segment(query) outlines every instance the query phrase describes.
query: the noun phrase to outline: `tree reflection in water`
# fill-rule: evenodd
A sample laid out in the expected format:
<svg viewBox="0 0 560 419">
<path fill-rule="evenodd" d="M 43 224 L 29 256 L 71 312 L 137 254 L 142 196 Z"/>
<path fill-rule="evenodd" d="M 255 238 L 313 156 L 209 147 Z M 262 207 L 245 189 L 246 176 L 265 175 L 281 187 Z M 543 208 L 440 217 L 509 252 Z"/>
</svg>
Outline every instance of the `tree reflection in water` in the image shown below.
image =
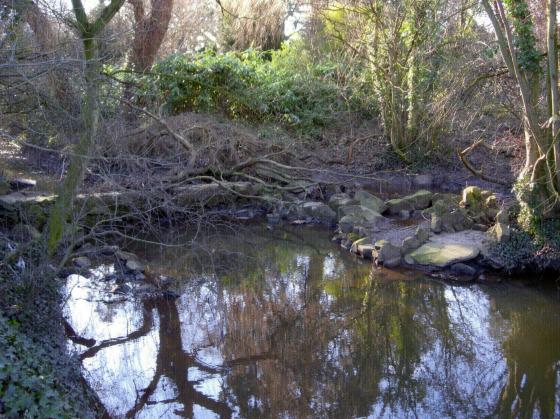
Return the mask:
<svg viewBox="0 0 560 419">
<path fill-rule="evenodd" d="M 213 276 L 200 267 L 198 275 L 208 278 L 197 285 L 194 281 L 184 283 L 181 298 L 176 301 L 156 299 L 143 301 L 142 318 L 136 330 L 119 338 L 104 339 L 84 351 L 81 359 L 94 359 L 107 348 L 132 342 L 157 329 L 158 345 L 154 371 L 146 371 L 148 384 L 137 390 L 135 399 L 124 401 L 127 416 L 150 415 L 149 406 L 169 404 L 175 416 L 196 417 L 198 405 L 218 417 L 402 417 L 412 416 L 477 417 L 481 416 L 518 417 L 553 417 L 560 414 L 559 385 L 560 346 L 559 327 L 560 313 L 558 301 L 535 290 L 504 285 L 497 288 L 457 287 L 419 279 L 413 281 L 399 280 L 383 271 L 371 271 L 367 264 L 360 265 L 330 245 L 325 238 L 313 233 L 303 238 L 283 235 L 276 240 L 263 236 L 252 237 L 247 250 L 243 248 L 244 241 L 234 243 L 235 252 L 250 254 L 251 258 L 214 255 L 216 259 L 227 260 L 230 269 L 217 270 Z M 165 253 L 162 258 L 176 274 L 180 264 L 194 266 L 193 258 Z M 158 388 L 164 378 L 174 386 L 171 397 Z M 204 385 L 217 378 L 220 386 Z M 95 381 L 103 385 L 103 376 L 100 372 Z M 203 353 L 210 349 L 217 355 L 209 357 Z M 195 259 L 209 266 L 198 254 Z"/>
</svg>

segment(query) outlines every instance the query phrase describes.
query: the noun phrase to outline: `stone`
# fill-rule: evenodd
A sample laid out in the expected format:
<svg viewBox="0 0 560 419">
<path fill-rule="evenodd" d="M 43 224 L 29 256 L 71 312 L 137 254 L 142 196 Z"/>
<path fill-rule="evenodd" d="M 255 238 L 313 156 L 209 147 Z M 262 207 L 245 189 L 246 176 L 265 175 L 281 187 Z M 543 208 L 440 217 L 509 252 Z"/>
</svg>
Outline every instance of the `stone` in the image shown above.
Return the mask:
<svg viewBox="0 0 560 419">
<path fill-rule="evenodd" d="M 28 242 L 32 240 L 37 240 L 41 238 L 41 234 L 34 226 L 27 224 L 22 223 L 18 223 L 13 227 L 11 231 L 11 235 L 15 240 L 24 242 Z"/>
<path fill-rule="evenodd" d="M 134 280 L 138 281 L 142 281 L 146 279 L 145 275 L 141 272 L 139 271 L 134 273 Z"/>
<path fill-rule="evenodd" d="M 117 258 L 125 262 L 125 265 L 128 270 L 131 271 L 143 272 L 145 270 L 145 266 L 134 253 L 127 252 L 119 250 L 114 254 Z"/>
<path fill-rule="evenodd" d="M 365 238 L 361 238 L 353 242 L 351 248 L 350 247 L 350 252 L 358 254 L 358 246 L 365 243 L 367 239 L 367 238 L 363 237 Z"/>
<path fill-rule="evenodd" d="M 387 268 L 394 268 L 400 266 L 402 262 L 402 257 L 400 256 L 394 258 L 386 260 L 383 262 L 383 266 Z"/>
<path fill-rule="evenodd" d="M 346 194 L 342 193 L 337 193 L 339 194 L 332 195 L 328 201 L 328 205 L 335 211 L 337 211 L 339 207 L 344 206 L 352 205 L 356 203 L 356 201 L 352 199 Z"/>
<path fill-rule="evenodd" d="M 339 228 L 342 233 L 348 233 L 353 232 L 355 226 L 360 222 L 359 218 L 352 215 L 346 215 L 339 220 Z"/>
<path fill-rule="evenodd" d="M 380 240 L 375 243 L 374 247 L 376 251 L 377 255 L 377 262 L 383 264 L 383 266 L 391 268 L 394 267 L 399 266 L 401 262 L 401 249 L 398 247 L 393 245 L 389 242 L 385 240 Z"/>
<path fill-rule="evenodd" d="M 434 180 L 433 176 L 429 174 L 420 174 L 422 175 L 417 175 L 413 178 L 413 182 L 412 180 L 414 186 L 420 188 L 429 188 L 433 186 Z"/>
<path fill-rule="evenodd" d="M 422 244 L 423 244 L 429 240 L 429 230 L 425 228 L 419 227 L 416 230 L 415 234 L 415 238 Z"/>
<path fill-rule="evenodd" d="M 350 205 L 346 206 L 339 207 L 339 216 L 354 215 L 361 216 L 366 219 L 373 219 L 381 217 L 379 213 L 368 208 L 360 205 Z"/>
<path fill-rule="evenodd" d="M 464 207 L 472 209 L 476 209 L 480 208 L 483 200 L 482 192 L 480 188 L 476 186 L 469 186 L 464 188 L 462 192 L 462 198 L 461 203 Z"/>
<path fill-rule="evenodd" d="M 375 227 L 379 220 L 383 219 L 382 215 L 366 207 L 359 205 L 353 205 L 349 206 L 344 206 L 339 208 L 339 213 L 342 217 L 339 221 L 339 225 L 346 224 L 352 224 L 352 229 L 348 230 L 351 232 L 354 227 L 362 226 L 361 227 L 371 228 Z"/>
<path fill-rule="evenodd" d="M 428 242 L 417 249 L 409 253 L 410 259 L 415 264 L 439 267 L 442 268 L 460 262 L 471 260 L 477 257 L 480 251 L 477 247 L 471 245 L 456 243 L 442 243 Z"/>
<path fill-rule="evenodd" d="M 362 258 L 367 259 L 372 259 L 373 257 L 373 253 L 375 249 L 374 245 L 367 243 L 369 244 L 361 244 L 357 246 L 357 252 Z"/>
<path fill-rule="evenodd" d="M 507 210 L 506 209 L 502 209 L 497 213 L 495 218 L 497 223 L 509 224 L 509 214 Z"/>
<path fill-rule="evenodd" d="M 126 265 L 125 265 L 128 270 L 138 272 L 143 272 L 145 269 L 145 265 L 139 261 L 134 259 L 130 259 L 126 261 Z"/>
<path fill-rule="evenodd" d="M 449 203 L 443 201 L 439 201 L 434 205 L 431 217 L 431 230 L 435 233 L 460 231 L 468 229 L 473 225 L 473 221 L 469 218 L 465 209 L 453 206 L 453 204 L 449 205 Z"/>
<path fill-rule="evenodd" d="M 415 264 L 415 260 L 408 254 L 407 253 L 404 257 L 404 259 L 405 263 L 409 265 L 413 265 Z"/>
<path fill-rule="evenodd" d="M 335 194 L 342 193 L 344 192 L 344 186 L 343 186 L 339 184 L 329 183 L 327 184 L 322 186 L 323 193 L 329 196 L 331 196 Z"/>
<path fill-rule="evenodd" d="M 386 203 L 388 212 L 393 215 L 397 215 L 403 210 L 411 211 L 416 210 L 421 210 L 425 209 L 429 207 L 431 203 L 433 194 L 429 191 L 425 190 L 421 190 L 413 194 L 401 198 L 388 200 Z"/>
<path fill-rule="evenodd" d="M 120 250 L 118 246 L 110 245 L 106 245 L 108 246 L 103 246 L 100 251 L 101 254 L 105 256 L 111 256 L 113 255 Z"/>
<path fill-rule="evenodd" d="M 91 261 L 88 257 L 84 256 L 80 256 L 73 259 L 73 264 L 78 267 L 81 268 L 88 268 L 92 266 L 92 262 Z"/>
<path fill-rule="evenodd" d="M 356 233 L 358 236 L 363 237 L 364 237 L 368 235 L 368 231 L 365 227 L 359 226 L 354 226 L 353 233 Z"/>
<path fill-rule="evenodd" d="M 363 190 L 359 190 L 355 192 L 354 199 L 356 201 L 362 206 L 374 211 L 380 214 L 384 212 L 386 208 L 385 202 L 383 200 L 368 192 Z"/>
<path fill-rule="evenodd" d="M 119 251 L 115 252 L 115 256 L 119 259 L 125 261 L 132 259 L 137 260 L 138 258 L 135 254 L 121 250 L 117 250 Z"/>
<path fill-rule="evenodd" d="M 402 249 L 404 253 L 408 253 L 414 250 L 422 245 L 422 244 L 419 240 L 414 237 L 410 236 L 412 237 L 406 237 L 402 242 Z"/>
<path fill-rule="evenodd" d="M 496 240 L 498 243 L 504 243 L 508 241 L 511 237 L 511 231 L 510 227 L 506 224 L 504 224 L 499 222 L 498 221 L 493 228 L 493 232 Z"/>
<path fill-rule="evenodd" d="M 337 217 L 335 212 L 325 203 L 316 201 L 306 202 L 302 206 L 304 213 L 322 222 L 328 223 L 332 223 L 336 222 Z"/>
<path fill-rule="evenodd" d="M 450 193 L 434 193 L 432 196 L 432 205 L 434 206 L 439 202 L 443 201 L 444 205 L 448 207 L 458 206 L 460 201 L 460 197 L 457 195 Z"/>
<path fill-rule="evenodd" d="M 409 220 L 411 215 L 409 210 L 401 210 L 399 214 L 401 220 Z"/>
<path fill-rule="evenodd" d="M 453 265 L 452 265 L 450 269 L 454 274 L 461 276 L 470 277 L 468 278 L 474 279 L 477 273 L 477 269 L 469 265 L 462 263 L 457 263 Z"/>
</svg>

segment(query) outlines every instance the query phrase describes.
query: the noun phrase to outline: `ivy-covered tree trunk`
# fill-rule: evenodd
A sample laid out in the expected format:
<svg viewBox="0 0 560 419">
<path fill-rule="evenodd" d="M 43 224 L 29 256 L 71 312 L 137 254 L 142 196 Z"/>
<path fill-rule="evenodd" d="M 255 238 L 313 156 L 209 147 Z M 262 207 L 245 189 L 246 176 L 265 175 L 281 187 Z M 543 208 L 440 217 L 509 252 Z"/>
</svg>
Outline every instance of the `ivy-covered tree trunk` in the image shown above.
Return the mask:
<svg viewBox="0 0 560 419">
<path fill-rule="evenodd" d="M 81 0 L 72 0 L 73 9 L 76 19 L 75 26 L 81 38 L 84 50 L 84 77 L 86 88 L 81 113 L 82 117 L 83 129 L 78 142 L 73 150 L 72 158 L 67 172 L 58 192 L 58 197 L 52 209 L 46 231 L 47 237 L 47 250 L 50 255 L 55 253 L 59 244 L 71 225 L 71 218 L 73 210 L 74 199 L 82 182 L 90 153 L 98 131 L 99 112 L 98 99 L 98 85 L 100 65 L 98 54 L 98 43 L 96 37 L 122 6 L 125 0 L 111 0 L 110 4 L 103 9 L 96 20 L 92 23 L 89 22 L 83 6 Z"/>
<path fill-rule="evenodd" d="M 558 134 L 560 127 L 558 111 L 558 82 L 556 8 L 556 0 L 548 0 L 548 34 L 547 47 L 548 65 L 546 71 L 542 65 L 542 54 L 536 49 L 536 42 L 533 32 L 533 21 L 526 0 L 507 0 L 504 5 L 501 0 L 495 0 L 492 7 L 489 0 L 482 0 L 482 4 L 493 25 L 499 47 L 510 74 L 516 82 L 520 93 L 525 139 L 526 156 L 524 168 L 520 173 L 516 190 L 518 199 L 522 206 L 526 221 L 531 221 L 549 218 L 560 218 L 560 160 L 558 140 Z M 549 99 L 549 106 L 542 106 L 540 102 L 541 88 L 546 86 Z"/>
<path fill-rule="evenodd" d="M 551 133 L 551 140 L 553 145 L 554 161 L 556 172 L 556 183 L 560 187 L 560 141 L 559 137 L 560 129 L 560 103 L 558 81 L 558 54 L 557 47 L 558 43 L 557 20 L 557 0 L 549 0 L 548 7 L 548 35 L 547 39 L 548 67 L 550 95 L 550 109 L 551 119 L 550 123 Z"/>
</svg>

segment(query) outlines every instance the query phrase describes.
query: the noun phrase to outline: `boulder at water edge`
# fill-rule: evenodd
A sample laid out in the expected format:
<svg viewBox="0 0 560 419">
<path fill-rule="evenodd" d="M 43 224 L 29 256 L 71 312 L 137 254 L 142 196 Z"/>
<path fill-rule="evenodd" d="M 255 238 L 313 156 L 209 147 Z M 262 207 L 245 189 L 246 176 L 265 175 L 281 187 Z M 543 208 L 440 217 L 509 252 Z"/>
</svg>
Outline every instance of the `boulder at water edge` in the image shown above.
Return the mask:
<svg viewBox="0 0 560 419">
<path fill-rule="evenodd" d="M 354 200 L 358 202 L 362 206 L 374 211 L 380 214 L 384 212 L 386 208 L 385 202 L 381 199 L 363 190 L 357 190 L 354 196 Z"/>
<path fill-rule="evenodd" d="M 391 215 L 399 215 L 402 210 L 407 211 L 422 210 L 427 208 L 430 206 L 433 194 L 429 191 L 425 190 L 421 190 L 413 194 L 406 196 L 402 198 L 392 199 L 386 202 L 387 210 Z"/>
<path fill-rule="evenodd" d="M 440 243 L 428 242 L 410 253 L 405 257 L 405 261 L 410 264 L 415 264 L 427 266 L 433 266 L 441 268 L 457 263 L 474 259 L 479 255 L 480 251 L 478 247 L 472 245 L 457 243 Z"/>
</svg>

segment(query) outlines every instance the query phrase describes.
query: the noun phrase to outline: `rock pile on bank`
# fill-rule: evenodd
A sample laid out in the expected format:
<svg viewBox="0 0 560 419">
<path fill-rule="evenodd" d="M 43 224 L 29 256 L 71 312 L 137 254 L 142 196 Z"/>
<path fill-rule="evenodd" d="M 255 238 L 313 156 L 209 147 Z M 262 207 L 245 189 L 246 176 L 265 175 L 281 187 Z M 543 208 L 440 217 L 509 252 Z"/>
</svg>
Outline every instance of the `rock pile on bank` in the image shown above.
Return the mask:
<svg viewBox="0 0 560 419">
<path fill-rule="evenodd" d="M 338 221 L 337 231 L 333 239 L 343 247 L 363 258 L 373 260 L 376 264 L 391 268 L 399 266 L 408 266 L 434 270 L 446 269 L 460 276 L 475 277 L 482 267 L 498 268 L 500 264 L 488 252 L 488 243 L 492 240 L 507 240 L 508 230 L 507 210 L 500 209 L 496 196 L 473 185 L 464 189 L 461 196 L 435 193 L 424 189 L 403 197 L 385 201 L 363 190 L 357 191 L 354 195 L 339 193 L 332 196 L 329 201 L 330 208 L 337 213 Z"/>
</svg>

